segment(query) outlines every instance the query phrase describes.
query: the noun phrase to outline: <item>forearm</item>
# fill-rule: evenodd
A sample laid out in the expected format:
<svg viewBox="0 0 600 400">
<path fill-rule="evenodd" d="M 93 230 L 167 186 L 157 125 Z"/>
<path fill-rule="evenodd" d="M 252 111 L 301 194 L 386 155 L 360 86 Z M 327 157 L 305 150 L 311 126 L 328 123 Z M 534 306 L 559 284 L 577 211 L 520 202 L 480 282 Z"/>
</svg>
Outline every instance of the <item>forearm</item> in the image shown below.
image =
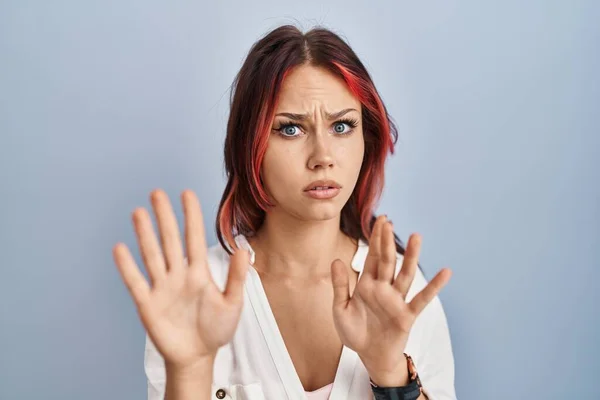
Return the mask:
<svg viewBox="0 0 600 400">
<path fill-rule="evenodd" d="M 211 397 L 211 390 L 213 377 L 214 357 L 198 362 L 195 366 L 185 369 L 177 368 L 172 366 L 166 365 L 166 381 L 165 400 L 209 400 Z"/>
</svg>

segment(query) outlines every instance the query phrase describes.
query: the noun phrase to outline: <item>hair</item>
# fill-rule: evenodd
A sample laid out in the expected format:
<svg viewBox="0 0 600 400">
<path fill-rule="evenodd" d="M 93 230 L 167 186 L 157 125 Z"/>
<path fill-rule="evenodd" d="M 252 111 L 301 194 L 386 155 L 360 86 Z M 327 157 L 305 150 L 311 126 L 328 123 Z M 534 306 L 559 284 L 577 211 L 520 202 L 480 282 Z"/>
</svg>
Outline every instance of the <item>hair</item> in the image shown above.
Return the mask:
<svg viewBox="0 0 600 400">
<path fill-rule="evenodd" d="M 384 166 L 388 153 L 393 154 L 398 137 L 397 129 L 380 97 L 368 72 L 351 47 L 334 32 L 318 26 L 304 34 L 294 25 L 283 25 L 271 31 L 254 43 L 233 82 L 230 97 L 230 111 L 224 148 L 224 160 L 227 182 L 219 207 L 216 222 L 217 237 L 224 249 L 232 255 L 228 247 L 237 248 L 234 238 L 237 234 L 254 235 L 262 224 L 268 209 L 272 207 L 260 177 L 261 167 L 266 150 L 277 103 L 279 90 L 286 77 L 296 66 L 309 65 L 323 68 L 344 80 L 351 92 L 361 103 L 365 149 L 360 173 L 354 190 L 341 212 L 340 230 L 355 240 L 361 239 L 368 243 L 376 218 L 373 211 L 381 196 L 384 184 Z M 403 256 L 406 248 L 394 232 L 396 249 Z"/>
</svg>

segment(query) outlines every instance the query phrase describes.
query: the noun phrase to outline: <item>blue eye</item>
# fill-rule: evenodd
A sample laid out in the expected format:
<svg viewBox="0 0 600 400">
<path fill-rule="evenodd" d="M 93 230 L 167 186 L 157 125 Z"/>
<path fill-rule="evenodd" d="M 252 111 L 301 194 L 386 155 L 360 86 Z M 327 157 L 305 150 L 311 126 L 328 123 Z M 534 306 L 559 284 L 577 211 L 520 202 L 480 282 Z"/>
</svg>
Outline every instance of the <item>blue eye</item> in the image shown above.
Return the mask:
<svg viewBox="0 0 600 400">
<path fill-rule="evenodd" d="M 343 123 L 336 123 L 334 130 L 339 133 L 343 133 L 344 131 Z M 336 128 L 341 127 L 341 131 Z"/>
<path fill-rule="evenodd" d="M 359 125 L 359 121 L 357 119 L 347 118 L 337 120 L 335 124 L 345 124 L 349 126 L 350 126 L 350 130 L 343 133 L 345 134 L 346 134 L 350 133 L 353 129 Z M 343 132 L 338 131 L 338 133 L 342 133 Z"/>
<path fill-rule="evenodd" d="M 291 122 L 287 122 L 285 123 L 281 123 L 279 128 L 274 129 L 279 135 L 285 138 L 293 138 L 299 136 L 299 132 L 297 132 L 299 129 L 299 125 L 294 124 Z"/>
<path fill-rule="evenodd" d="M 348 135 L 352 133 L 354 128 L 358 126 L 359 121 L 355 119 L 348 118 L 337 120 L 333 125 L 333 131 L 340 136 Z M 300 136 L 300 132 L 298 132 L 300 125 L 295 124 L 290 121 L 289 122 L 281 123 L 279 128 L 274 129 L 278 134 L 285 138 L 292 138 Z M 347 125 L 350 129 L 345 130 L 343 125 Z"/>
<path fill-rule="evenodd" d="M 287 136 L 295 136 L 295 131 L 298 127 L 294 125 L 287 125 L 282 128 L 279 130 Z"/>
</svg>

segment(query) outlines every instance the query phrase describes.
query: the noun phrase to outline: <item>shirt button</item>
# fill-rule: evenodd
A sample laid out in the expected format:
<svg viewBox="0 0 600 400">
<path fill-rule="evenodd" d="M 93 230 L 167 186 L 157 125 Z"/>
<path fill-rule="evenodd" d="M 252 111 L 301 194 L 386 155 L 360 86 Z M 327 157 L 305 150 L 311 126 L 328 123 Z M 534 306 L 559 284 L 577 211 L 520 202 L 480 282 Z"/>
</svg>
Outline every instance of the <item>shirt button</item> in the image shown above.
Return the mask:
<svg viewBox="0 0 600 400">
<path fill-rule="evenodd" d="M 226 395 L 226 394 L 225 390 L 221 389 L 218 389 L 215 394 L 218 399 L 224 399 Z"/>
</svg>

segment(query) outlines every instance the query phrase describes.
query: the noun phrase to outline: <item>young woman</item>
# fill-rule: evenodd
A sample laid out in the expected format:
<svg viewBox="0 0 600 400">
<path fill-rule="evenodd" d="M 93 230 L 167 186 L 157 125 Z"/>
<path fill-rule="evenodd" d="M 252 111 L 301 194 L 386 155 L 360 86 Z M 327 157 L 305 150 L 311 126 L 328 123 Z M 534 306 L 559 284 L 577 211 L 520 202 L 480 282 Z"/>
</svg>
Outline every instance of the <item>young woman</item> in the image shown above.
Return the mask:
<svg viewBox="0 0 600 400">
<path fill-rule="evenodd" d="M 450 278 L 450 269 L 443 269 L 428 283 L 418 266 L 420 235 L 411 234 L 405 249 L 386 217 L 372 214 L 384 186 L 384 163 L 397 139 L 397 132 L 366 69 L 349 46 L 333 32 L 319 27 L 304 34 L 293 26 L 281 26 L 253 45 L 234 82 L 224 155 L 228 180 L 215 223 L 220 243 L 207 249 L 200 205 L 194 193 L 185 190 L 181 196 L 185 217 L 185 239 L 181 238 L 171 203 L 163 191 L 157 190 L 150 195 L 161 241 L 155 234 L 149 214 L 143 207 L 134 211 L 133 219 L 141 254 L 151 282 L 146 281 L 125 244 L 114 247 L 114 260 L 134 301 L 147 333 L 145 360 L 149 399 L 318 399 L 455 399 L 453 354 L 445 315 L 437 294 Z"/>
</svg>

